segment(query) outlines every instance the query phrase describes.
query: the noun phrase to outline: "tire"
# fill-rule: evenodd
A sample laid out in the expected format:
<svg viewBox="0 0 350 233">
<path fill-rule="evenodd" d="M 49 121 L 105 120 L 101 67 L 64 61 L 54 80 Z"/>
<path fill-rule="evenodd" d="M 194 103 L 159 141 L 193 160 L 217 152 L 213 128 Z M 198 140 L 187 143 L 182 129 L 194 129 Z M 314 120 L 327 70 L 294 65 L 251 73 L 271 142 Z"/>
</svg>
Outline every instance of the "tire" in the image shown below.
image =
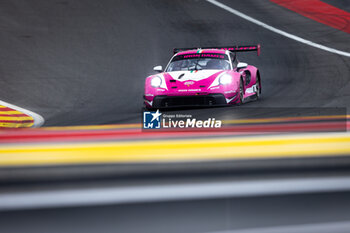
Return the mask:
<svg viewBox="0 0 350 233">
<path fill-rule="evenodd" d="M 240 84 L 239 93 L 240 97 L 239 95 L 239 101 L 238 105 L 240 105 L 244 103 L 244 85 L 242 79 L 240 79 Z"/>
<path fill-rule="evenodd" d="M 147 111 L 153 111 L 154 109 L 155 108 L 151 108 L 147 106 L 146 105 L 145 103 L 144 106 L 142 108 L 142 112 Z"/>
<path fill-rule="evenodd" d="M 261 82 L 259 77 L 258 77 L 255 86 L 256 84 L 256 93 L 255 91 L 256 95 L 255 93 L 256 99 L 257 100 L 261 98 Z"/>
</svg>

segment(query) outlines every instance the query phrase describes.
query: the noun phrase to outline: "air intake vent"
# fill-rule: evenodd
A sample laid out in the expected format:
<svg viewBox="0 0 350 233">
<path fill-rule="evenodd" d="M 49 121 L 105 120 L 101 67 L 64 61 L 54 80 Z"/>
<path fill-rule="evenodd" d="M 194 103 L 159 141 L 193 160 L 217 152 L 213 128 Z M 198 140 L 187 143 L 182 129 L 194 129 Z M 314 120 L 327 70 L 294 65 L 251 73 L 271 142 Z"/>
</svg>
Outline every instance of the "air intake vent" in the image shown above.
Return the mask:
<svg viewBox="0 0 350 233">
<path fill-rule="evenodd" d="M 178 79 L 180 79 L 186 74 L 184 73 L 180 75 L 179 75 Z"/>
</svg>

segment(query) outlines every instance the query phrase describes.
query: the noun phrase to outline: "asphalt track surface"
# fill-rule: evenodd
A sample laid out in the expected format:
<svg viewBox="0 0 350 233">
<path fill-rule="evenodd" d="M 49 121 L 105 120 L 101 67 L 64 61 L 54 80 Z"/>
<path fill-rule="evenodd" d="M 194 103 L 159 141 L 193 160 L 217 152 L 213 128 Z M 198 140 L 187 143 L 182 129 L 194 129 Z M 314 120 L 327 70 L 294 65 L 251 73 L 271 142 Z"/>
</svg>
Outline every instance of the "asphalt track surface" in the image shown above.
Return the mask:
<svg viewBox="0 0 350 233">
<path fill-rule="evenodd" d="M 84 232 L 88 233 L 99 232 L 109 233 L 114 232 L 144 232 L 195 233 L 199 232 L 222 233 L 253 233 L 264 232 L 283 233 L 327 233 L 331 232 L 338 233 L 347 233 L 349 229 L 349 193 L 338 193 L 312 194 L 292 196 L 275 196 L 251 198 L 223 199 L 217 199 L 201 201 L 190 201 L 159 203 L 151 203 L 128 205 L 92 206 L 94 207 L 32 210 L 17 212 L 0 213 L 0 221 L 3 232 L 26 232 L 30 233 L 45 232 L 68 232 Z M 276 224 L 271 227 L 271 223 Z"/>
<path fill-rule="evenodd" d="M 276 34 L 229 13 L 205 1 L 188 0 L 174 1 L 115 1 L 109 0 L 97 1 L 93 0 L 81 1 L 56 1 L 34 0 L 29 3 L 23 0 L 5 0 L 0 2 L 0 42 L 1 46 L 0 59 L 0 99 L 36 112 L 44 117 L 47 125 L 80 125 L 114 123 L 131 123 L 140 122 L 141 118 L 143 88 L 145 77 L 152 73 L 152 67 L 159 64 L 165 66 L 172 55 L 172 48 L 194 46 L 262 44 L 262 54 L 259 58 L 253 53 L 239 55 L 240 60 L 259 67 L 261 72 L 263 85 L 263 98 L 258 102 L 252 102 L 241 107 L 196 109 L 201 115 L 211 117 L 214 111 L 230 116 L 243 108 L 251 108 L 264 107 L 254 113 L 258 117 L 271 116 L 270 107 L 348 107 L 350 102 L 350 84 L 348 79 L 350 71 L 350 62 L 348 58 L 337 55 L 308 46 Z M 349 34 L 311 20 L 268 1 L 221 1 L 226 5 L 277 28 L 320 44 L 344 51 L 349 52 L 350 39 Z M 337 6 L 347 10 L 348 5 L 345 1 L 337 1 Z M 282 115 L 281 111 L 276 111 L 271 115 L 276 116 Z"/>
</svg>

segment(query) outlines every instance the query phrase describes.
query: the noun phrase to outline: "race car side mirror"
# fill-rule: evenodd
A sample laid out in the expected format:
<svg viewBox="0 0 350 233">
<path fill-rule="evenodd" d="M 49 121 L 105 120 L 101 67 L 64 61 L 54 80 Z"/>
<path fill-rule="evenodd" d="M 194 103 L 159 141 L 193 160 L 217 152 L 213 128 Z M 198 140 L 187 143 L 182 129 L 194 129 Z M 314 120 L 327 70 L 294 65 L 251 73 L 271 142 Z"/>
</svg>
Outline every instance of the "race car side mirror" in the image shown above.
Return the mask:
<svg viewBox="0 0 350 233">
<path fill-rule="evenodd" d="M 249 65 L 247 63 L 239 62 L 237 65 L 237 69 L 245 68 Z"/>
<path fill-rule="evenodd" d="M 162 66 L 156 66 L 152 69 L 157 72 L 162 72 L 163 69 Z"/>
</svg>

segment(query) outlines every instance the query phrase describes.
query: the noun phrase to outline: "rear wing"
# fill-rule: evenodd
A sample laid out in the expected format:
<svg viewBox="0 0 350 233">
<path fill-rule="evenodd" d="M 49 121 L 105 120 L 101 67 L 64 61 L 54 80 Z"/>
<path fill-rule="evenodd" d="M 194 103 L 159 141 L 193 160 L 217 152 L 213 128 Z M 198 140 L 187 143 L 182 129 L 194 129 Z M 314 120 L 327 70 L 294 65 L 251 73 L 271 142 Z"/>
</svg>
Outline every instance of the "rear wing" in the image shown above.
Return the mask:
<svg viewBox="0 0 350 233">
<path fill-rule="evenodd" d="M 228 46 L 214 47 L 210 47 L 192 48 L 174 48 L 173 50 L 174 54 L 178 53 L 178 52 L 190 50 L 201 49 L 213 49 L 228 50 L 234 52 L 244 52 L 257 51 L 257 55 L 259 56 L 261 47 L 259 43 L 258 45 L 236 46 Z"/>
</svg>

